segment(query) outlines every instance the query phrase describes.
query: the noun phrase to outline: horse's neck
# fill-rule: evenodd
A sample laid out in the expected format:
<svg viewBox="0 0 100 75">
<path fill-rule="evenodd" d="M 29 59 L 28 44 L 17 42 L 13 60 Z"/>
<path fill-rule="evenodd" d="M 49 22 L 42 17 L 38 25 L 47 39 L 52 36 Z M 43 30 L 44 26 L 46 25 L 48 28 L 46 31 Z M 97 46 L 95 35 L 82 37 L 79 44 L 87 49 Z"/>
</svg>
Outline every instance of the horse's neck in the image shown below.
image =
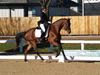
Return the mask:
<svg viewBox="0 0 100 75">
<path fill-rule="evenodd" d="M 60 33 L 60 32 L 62 28 L 62 24 L 64 23 L 60 22 L 57 22 L 57 23 L 52 25 L 52 28 L 56 31 L 54 32 Z"/>
<path fill-rule="evenodd" d="M 53 23 L 50 28 L 50 32 L 54 35 L 52 36 L 59 37 L 60 36 L 60 32 L 62 28 L 61 24 L 63 23 L 59 22 L 61 23 L 56 22 L 58 23 Z M 49 35 L 51 35 L 50 33 Z"/>
</svg>

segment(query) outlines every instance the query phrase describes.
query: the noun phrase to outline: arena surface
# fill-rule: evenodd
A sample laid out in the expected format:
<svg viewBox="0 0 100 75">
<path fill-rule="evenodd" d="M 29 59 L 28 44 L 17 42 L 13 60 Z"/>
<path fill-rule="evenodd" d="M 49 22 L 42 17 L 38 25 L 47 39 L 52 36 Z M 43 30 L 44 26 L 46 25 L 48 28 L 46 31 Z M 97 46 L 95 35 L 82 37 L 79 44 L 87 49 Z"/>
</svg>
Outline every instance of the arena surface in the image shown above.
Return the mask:
<svg viewBox="0 0 100 75">
<path fill-rule="evenodd" d="M 30 62 L 26 63 L 22 60 L 0 60 L 0 75 L 99 75 L 100 73 L 100 63 L 98 62 L 67 62 L 63 63 L 53 62 L 49 63 L 51 62 L 43 62 L 39 60 L 30 60 L 28 61 Z"/>
</svg>

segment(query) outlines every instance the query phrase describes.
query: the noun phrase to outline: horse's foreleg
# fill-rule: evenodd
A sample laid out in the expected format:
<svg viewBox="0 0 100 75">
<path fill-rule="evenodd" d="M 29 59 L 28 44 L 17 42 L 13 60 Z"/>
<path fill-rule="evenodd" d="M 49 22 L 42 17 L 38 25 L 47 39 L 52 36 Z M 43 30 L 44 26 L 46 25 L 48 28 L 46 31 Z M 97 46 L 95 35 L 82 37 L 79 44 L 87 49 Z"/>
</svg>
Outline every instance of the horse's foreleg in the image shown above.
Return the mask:
<svg viewBox="0 0 100 75">
<path fill-rule="evenodd" d="M 52 50 L 54 45 L 55 46 L 57 47 L 55 51 L 56 52 L 56 56 L 57 58 L 60 54 L 61 48 L 60 48 L 58 43 L 56 42 L 52 42 L 53 47 L 52 45 L 52 48 L 51 46 Z"/>
<path fill-rule="evenodd" d="M 68 60 L 65 54 L 61 44 L 60 43 L 60 48 L 62 53 L 65 60 Z"/>
<path fill-rule="evenodd" d="M 65 60 L 68 60 L 65 54 L 63 49 L 61 49 L 61 51 L 63 55 Z"/>
<path fill-rule="evenodd" d="M 39 50 L 35 50 L 37 51 L 37 55 L 42 59 L 40 60 L 45 60 L 43 58 L 38 51 Z"/>
<path fill-rule="evenodd" d="M 66 56 L 62 47 L 61 42 L 58 46 L 59 48 L 59 50 L 56 56 L 56 57 L 60 55 L 60 53 L 61 51 L 65 60 L 68 60 Z"/>
<path fill-rule="evenodd" d="M 24 61 L 27 62 L 28 61 L 27 58 L 27 54 L 30 49 L 32 46 L 30 45 L 29 44 L 25 50 L 24 55 L 25 56 Z"/>
<path fill-rule="evenodd" d="M 36 50 L 37 55 L 42 59 L 40 60 L 44 60 L 38 51 L 37 47 L 36 42 L 30 42 L 32 43 L 32 47 Z"/>
</svg>

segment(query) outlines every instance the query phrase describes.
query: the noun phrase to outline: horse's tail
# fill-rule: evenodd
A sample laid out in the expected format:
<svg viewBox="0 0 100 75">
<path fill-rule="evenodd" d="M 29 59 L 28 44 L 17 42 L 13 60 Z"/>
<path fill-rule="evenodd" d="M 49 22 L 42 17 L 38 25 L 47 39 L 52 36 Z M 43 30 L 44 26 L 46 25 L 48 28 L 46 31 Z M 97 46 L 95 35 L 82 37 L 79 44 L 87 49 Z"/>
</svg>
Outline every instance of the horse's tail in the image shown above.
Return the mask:
<svg viewBox="0 0 100 75">
<path fill-rule="evenodd" d="M 20 43 L 22 39 L 22 37 L 23 39 L 26 32 L 19 32 L 21 33 L 17 33 L 15 37 L 16 43 L 16 47 L 19 47 Z"/>
</svg>

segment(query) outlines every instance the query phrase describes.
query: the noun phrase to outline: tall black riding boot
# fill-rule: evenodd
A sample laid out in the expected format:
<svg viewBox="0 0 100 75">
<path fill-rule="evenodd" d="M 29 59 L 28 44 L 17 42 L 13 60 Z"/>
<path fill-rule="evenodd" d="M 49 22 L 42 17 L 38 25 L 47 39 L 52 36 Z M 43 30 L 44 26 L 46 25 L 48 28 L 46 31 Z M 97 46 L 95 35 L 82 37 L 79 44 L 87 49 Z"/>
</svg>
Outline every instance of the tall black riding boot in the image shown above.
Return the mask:
<svg viewBox="0 0 100 75">
<path fill-rule="evenodd" d="M 40 38 L 40 42 L 45 42 L 45 33 L 43 32 Z"/>
</svg>

